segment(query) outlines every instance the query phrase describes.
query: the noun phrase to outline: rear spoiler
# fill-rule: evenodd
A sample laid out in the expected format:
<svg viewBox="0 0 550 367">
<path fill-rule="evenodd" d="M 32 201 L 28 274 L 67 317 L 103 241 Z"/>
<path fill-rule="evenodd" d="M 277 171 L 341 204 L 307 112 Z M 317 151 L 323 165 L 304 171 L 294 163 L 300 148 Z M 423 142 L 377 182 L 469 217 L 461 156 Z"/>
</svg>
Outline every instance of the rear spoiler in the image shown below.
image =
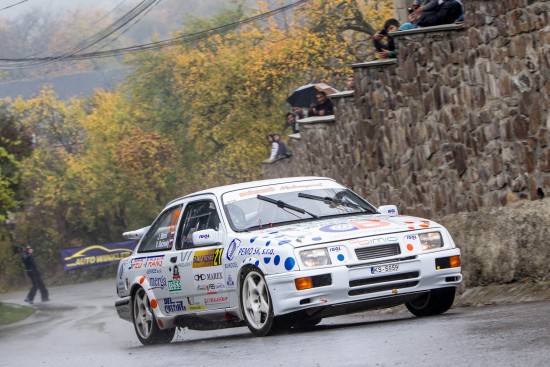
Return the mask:
<svg viewBox="0 0 550 367">
<path fill-rule="evenodd" d="M 123 235 L 124 238 L 128 239 L 137 240 L 141 239 L 150 227 L 151 226 L 147 226 L 133 231 L 124 232 Z"/>
</svg>

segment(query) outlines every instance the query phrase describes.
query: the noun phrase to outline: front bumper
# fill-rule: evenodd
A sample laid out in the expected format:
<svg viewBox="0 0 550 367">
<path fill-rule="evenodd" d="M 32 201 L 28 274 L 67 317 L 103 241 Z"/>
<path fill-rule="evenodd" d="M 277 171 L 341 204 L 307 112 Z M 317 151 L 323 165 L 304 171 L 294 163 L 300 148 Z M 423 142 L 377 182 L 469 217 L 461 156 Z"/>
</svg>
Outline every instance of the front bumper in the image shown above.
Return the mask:
<svg viewBox="0 0 550 367">
<path fill-rule="evenodd" d="M 350 266 L 331 267 L 280 274 L 269 275 L 265 277 L 272 297 L 275 316 L 302 310 L 308 310 L 321 313 L 323 317 L 378 308 L 390 307 L 408 302 L 422 294 L 433 289 L 452 287 L 457 287 L 462 280 L 461 267 L 436 269 L 436 259 L 454 256 L 461 256 L 458 248 L 446 250 L 422 254 L 385 263 L 384 265 L 397 264 L 400 270 L 381 274 L 372 274 L 371 270 L 374 265 L 380 265 L 372 262 Z M 320 276 L 330 274 L 332 284 L 303 290 L 297 290 L 295 283 L 296 278 Z"/>
</svg>

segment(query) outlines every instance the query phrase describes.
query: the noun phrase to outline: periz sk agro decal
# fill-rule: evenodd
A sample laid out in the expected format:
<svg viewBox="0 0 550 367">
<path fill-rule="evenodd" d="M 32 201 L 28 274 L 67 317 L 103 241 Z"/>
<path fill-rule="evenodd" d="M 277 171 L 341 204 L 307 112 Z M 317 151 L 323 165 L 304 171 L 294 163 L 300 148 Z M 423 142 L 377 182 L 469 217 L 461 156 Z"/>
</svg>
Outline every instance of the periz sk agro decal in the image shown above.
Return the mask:
<svg viewBox="0 0 550 367">
<path fill-rule="evenodd" d="M 205 267 L 218 266 L 222 264 L 223 247 L 218 249 L 212 250 L 199 251 L 195 251 L 193 261 L 193 268 L 200 268 Z"/>
</svg>

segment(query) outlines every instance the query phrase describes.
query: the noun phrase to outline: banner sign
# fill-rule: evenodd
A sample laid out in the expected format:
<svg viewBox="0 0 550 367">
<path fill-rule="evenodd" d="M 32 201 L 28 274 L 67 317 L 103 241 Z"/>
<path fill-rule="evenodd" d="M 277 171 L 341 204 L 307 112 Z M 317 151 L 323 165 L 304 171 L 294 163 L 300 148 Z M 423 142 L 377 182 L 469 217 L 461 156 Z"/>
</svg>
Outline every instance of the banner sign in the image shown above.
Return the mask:
<svg viewBox="0 0 550 367">
<path fill-rule="evenodd" d="M 109 265 L 118 262 L 122 259 L 131 255 L 138 241 L 134 240 L 97 245 L 93 245 L 82 247 L 66 249 L 61 251 L 61 260 L 65 271 L 82 268 L 84 267 Z"/>
</svg>

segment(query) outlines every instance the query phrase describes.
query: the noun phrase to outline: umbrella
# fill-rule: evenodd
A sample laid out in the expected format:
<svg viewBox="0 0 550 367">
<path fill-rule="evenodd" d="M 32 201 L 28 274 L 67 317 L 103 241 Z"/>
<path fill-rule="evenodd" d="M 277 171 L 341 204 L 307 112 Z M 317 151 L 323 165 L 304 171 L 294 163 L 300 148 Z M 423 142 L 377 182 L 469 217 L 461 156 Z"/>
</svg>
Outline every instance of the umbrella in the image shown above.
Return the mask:
<svg viewBox="0 0 550 367">
<path fill-rule="evenodd" d="M 287 98 L 287 102 L 294 107 L 308 107 L 312 104 L 316 104 L 316 94 L 320 91 L 324 91 L 328 95 L 338 92 L 337 90 L 324 83 L 317 83 L 315 84 L 309 84 L 302 86 L 297 89 Z"/>
</svg>

